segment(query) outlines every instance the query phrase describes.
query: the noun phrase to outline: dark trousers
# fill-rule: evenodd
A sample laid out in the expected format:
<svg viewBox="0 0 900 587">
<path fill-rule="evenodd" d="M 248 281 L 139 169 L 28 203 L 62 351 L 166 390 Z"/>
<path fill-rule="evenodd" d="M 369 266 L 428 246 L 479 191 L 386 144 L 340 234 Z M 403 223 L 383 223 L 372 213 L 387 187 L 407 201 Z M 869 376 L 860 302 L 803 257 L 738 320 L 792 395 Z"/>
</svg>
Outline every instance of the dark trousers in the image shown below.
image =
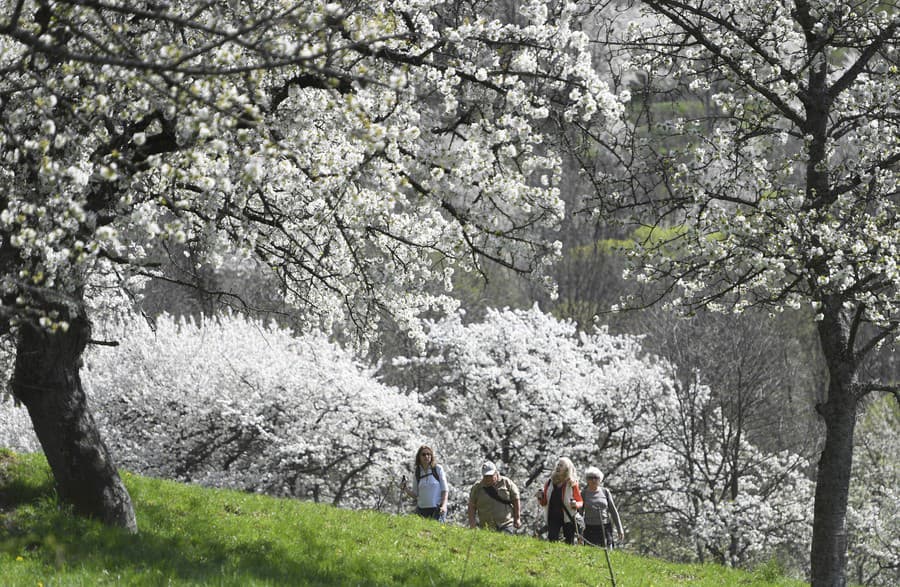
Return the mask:
<svg viewBox="0 0 900 587">
<path fill-rule="evenodd" d="M 441 514 L 440 507 L 427 508 L 423 508 L 417 507 L 415 512 L 420 516 L 426 518 L 440 521 L 444 521 L 444 516 Z"/>
<path fill-rule="evenodd" d="M 604 525 L 586 525 L 584 529 L 583 536 L 585 545 L 601 547 L 614 547 L 614 539 L 612 523 L 608 523 Z"/>
<path fill-rule="evenodd" d="M 574 544 L 575 527 L 575 523 L 563 523 L 563 519 L 550 516 L 548 518 L 548 541 L 559 541 L 560 531 L 561 529 L 567 544 Z"/>
</svg>

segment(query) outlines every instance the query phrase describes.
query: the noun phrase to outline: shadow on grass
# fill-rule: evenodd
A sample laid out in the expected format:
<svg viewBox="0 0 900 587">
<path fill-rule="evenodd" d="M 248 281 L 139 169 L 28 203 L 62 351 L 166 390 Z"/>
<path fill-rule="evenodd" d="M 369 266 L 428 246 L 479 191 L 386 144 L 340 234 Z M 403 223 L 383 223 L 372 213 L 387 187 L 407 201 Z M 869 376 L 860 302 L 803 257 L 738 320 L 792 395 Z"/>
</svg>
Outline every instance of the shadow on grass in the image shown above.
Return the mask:
<svg viewBox="0 0 900 587">
<path fill-rule="evenodd" d="M 104 553 L 102 563 L 96 567 L 97 573 L 107 571 L 112 573 L 134 569 L 153 569 L 156 574 L 172 580 L 199 583 L 244 585 L 252 580 L 280 585 L 306 585 L 329 586 L 360 585 L 458 585 L 468 587 L 483 585 L 482 581 L 471 580 L 460 582 L 458 577 L 446 576 L 444 570 L 422 561 L 399 564 L 386 577 L 383 573 L 376 578 L 368 575 L 366 567 L 352 557 L 343 561 L 331 551 L 331 547 L 300 533 L 297 538 L 303 546 L 292 552 L 269 541 L 257 541 L 252 544 L 229 545 L 226 537 L 217 542 L 206 541 L 204 553 L 186 543 L 190 539 L 169 539 L 147 533 L 138 536 L 122 535 L 117 545 L 103 545 Z M 79 558 L 79 565 L 86 567 L 97 564 L 93 557 Z"/>
<path fill-rule="evenodd" d="M 252 582 L 290 586 L 399 585 L 407 586 L 434 585 L 473 587 L 484 585 L 484 581 L 450 576 L 445 569 L 419 559 L 392 563 L 390 568 L 369 566 L 368 561 L 352 552 L 344 554 L 334 552 L 333 545 L 317 538 L 318 533 L 311 529 L 297 528 L 295 547 L 289 548 L 257 536 L 248 542 L 226 533 L 211 540 L 208 534 L 198 539 L 186 533 L 175 537 L 162 536 L 149 529 L 135 535 L 104 527 L 97 522 L 80 519 L 59 511 L 38 526 L 31 526 L 28 536 L 15 541 L 15 548 L 22 548 L 25 539 L 29 550 L 39 550 L 42 558 L 57 569 L 78 568 L 100 576 L 121 576 L 127 582 L 129 577 L 142 584 L 151 583 L 183 582 L 191 584 L 244 585 Z M 166 507 L 143 504 L 142 519 L 171 515 Z"/>
<path fill-rule="evenodd" d="M 31 470 L 28 466 L 24 465 L 20 456 L 5 450 L 0 450 L 0 510 L 5 510 L 21 504 L 34 502 L 40 499 L 54 496 L 53 481 L 48 470 L 39 473 L 34 477 L 27 477 L 19 474 L 19 469 Z"/>
<path fill-rule="evenodd" d="M 40 500 L 54 497 L 55 493 L 52 480 L 49 478 L 45 484 L 38 485 L 31 483 L 21 481 L 17 479 L 11 480 L 5 480 L 0 476 L 0 511 L 9 509 L 24 504 L 34 503 Z"/>
</svg>

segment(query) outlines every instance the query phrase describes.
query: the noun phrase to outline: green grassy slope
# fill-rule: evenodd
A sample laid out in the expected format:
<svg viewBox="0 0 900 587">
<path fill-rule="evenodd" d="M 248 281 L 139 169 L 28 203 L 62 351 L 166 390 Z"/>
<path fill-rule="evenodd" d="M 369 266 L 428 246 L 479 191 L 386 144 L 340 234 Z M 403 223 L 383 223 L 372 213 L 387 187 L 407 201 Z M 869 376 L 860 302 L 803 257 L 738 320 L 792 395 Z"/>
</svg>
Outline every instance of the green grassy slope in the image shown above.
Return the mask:
<svg viewBox="0 0 900 587">
<path fill-rule="evenodd" d="M 304 502 L 205 488 L 123 474 L 137 511 L 140 534 L 133 536 L 67 515 L 57 507 L 47 466 L 42 456 L 13 454 L 0 451 L 0 581 L 4 586 L 185 585 L 311 585 L 334 586 L 371 585 L 432 585 L 445 586 L 610 585 L 610 579 L 603 550 L 549 543 L 522 536 L 509 537 L 426 521 L 413 516 L 394 516 L 375 512 L 346 510 Z M 739 572 L 712 565 L 679 565 L 613 551 L 611 559 L 618 586 L 717 585 L 801 585 L 781 578 Z"/>
</svg>

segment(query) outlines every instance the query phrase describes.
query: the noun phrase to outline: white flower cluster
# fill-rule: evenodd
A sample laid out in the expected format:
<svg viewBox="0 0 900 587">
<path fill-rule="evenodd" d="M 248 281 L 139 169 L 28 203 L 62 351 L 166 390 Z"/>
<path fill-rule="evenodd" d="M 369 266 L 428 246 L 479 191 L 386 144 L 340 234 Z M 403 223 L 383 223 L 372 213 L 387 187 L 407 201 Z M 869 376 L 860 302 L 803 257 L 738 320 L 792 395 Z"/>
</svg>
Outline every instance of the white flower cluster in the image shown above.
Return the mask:
<svg viewBox="0 0 900 587">
<path fill-rule="evenodd" d="M 119 340 L 118 347 L 100 347 L 87 354 L 83 378 L 105 440 L 121 466 L 144 474 L 278 495 L 294 496 L 360 507 L 374 507 L 380 497 L 380 489 L 394 479 L 416 447 L 411 443 L 423 433 L 419 425 L 432 414 L 412 396 L 377 382 L 371 371 L 321 335 L 295 336 L 288 330 L 235 317 L 209 318 L 200 323 L 163 316 L 156 320 L 153 330 L 142 317 L 135 316 L 109 325 L 98 334 Z"/>
</svg>

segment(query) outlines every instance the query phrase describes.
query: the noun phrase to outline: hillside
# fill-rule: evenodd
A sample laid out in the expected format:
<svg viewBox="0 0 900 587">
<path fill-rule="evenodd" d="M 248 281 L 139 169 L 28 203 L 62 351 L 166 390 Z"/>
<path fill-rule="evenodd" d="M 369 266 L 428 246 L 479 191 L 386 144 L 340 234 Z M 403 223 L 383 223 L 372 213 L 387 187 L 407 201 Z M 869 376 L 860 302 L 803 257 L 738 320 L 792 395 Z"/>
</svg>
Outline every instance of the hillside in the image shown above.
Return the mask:
<svg viewBox="0 0 900 587">
<path fill-rule="evenodd" d="M 21 455 L 0 451 L 0 573 L 6 586 L 171 585 L 454 585 L 467 586 L 610 585 L 609 571 L 603 551 L 548 543 L 523 536 L 509 537 L 377 512 L 344 510 L 318 504 L 206 488 L 124 474 L 124 480 L 134 500 L 141 532 L 136 537 L 70 516 L 56 506 L 47 464 L 40 455 Z M 801 585 L 782 579 L 769 568 L 750 574 L 711 565 L 679 565 L 613 551 L 611 560 L 618 586 L 717 585 Z"/>
</svg>

